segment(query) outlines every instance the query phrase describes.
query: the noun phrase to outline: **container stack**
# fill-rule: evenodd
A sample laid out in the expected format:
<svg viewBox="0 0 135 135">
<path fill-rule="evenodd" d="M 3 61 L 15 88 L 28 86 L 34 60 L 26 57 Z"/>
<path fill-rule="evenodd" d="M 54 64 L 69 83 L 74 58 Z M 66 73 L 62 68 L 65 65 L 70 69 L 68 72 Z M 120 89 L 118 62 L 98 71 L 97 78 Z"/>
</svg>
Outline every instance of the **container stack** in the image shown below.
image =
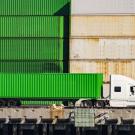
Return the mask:
<svg viewBox="0 0 135 135">
<path fill-rule="evenodd" d="M 110 74 L 121 74 L 135 79 L 135 22 L 135 0 L 78 0 L 73 0 L 72 3 L 71 31 L 70 50 L 70 73 L 91 73 L 95 72 L 97 73 L 101 73 L 105 74 L 104 81 L 108 83 Z"/>
<path fill-rule="evenodd" d="M 67 63 L 67 54 L 65 50 L 68 45 L 69 33 L 69 26 L 70 4 L 70 0 L 11 0 L 1 0 L 0 9 L 0 72 L 8 72 L 12 73 L 15 72 L 20 73 L 22 72 L 27 73 L 31 72 L 35 73 L 56 72 L 66 72 L 67 69 L 63 68 L 68 66 L 64 64 Z"/>
</svg>

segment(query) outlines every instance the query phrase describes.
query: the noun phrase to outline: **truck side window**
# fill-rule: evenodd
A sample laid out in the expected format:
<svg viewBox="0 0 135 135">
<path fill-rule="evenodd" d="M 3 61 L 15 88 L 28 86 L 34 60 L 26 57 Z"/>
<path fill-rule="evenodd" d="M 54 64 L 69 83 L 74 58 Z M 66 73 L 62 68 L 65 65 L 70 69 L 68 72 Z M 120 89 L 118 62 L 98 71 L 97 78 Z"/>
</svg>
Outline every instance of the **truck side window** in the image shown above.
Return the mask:
<svg viewBox="0 0 135 135">
<path fill-rule="evenodd" d="M 130 91 L 133 96 L 135 93 L 135 87 L 133 85 L 131 88 L 130 86 Z"/>
<path fill-rule="evenodd" d="M 115 87 L 114 86 L 114 91 L 117 92 L 121 92 L 121 87 L 117 87 L 119 86 Z"/>
</svg>

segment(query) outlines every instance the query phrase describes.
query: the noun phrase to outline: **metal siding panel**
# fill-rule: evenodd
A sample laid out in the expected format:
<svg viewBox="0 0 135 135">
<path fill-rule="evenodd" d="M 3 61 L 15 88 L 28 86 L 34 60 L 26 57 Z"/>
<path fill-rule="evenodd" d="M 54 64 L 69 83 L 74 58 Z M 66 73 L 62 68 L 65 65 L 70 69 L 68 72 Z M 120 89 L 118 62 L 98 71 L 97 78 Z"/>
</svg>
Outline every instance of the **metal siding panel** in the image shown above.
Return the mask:
<svg viewBox="0 0 135 135">
<path fill-rule="evenodd" d="M 49 105 L 50 106 L 54 104 L 59 106 L 63 104 L 63 102 L 61 101 L 22 101 L 21 104 L 24 105 Z"/>
<path fill-rule="evenodd" d="M 72 4 L 71 10 L 71 14 L 74 15 L 83 15 L 100 14 L 105 14 L 103 15 L 110 14 L 135 14 L 135 0 L 84 0 L 86 1 L 82 0 L 72 0 L 71 6 Z"/>
<path fill-rule="evenodd" d="M 70 73 L 103 73 L 104 75 L 104 81 L 107 82 L 110 80 L 110 75 L 113 74 L 119 74 L 127 76 L 132 78 L 135 79 L 135 61 L 133 60 L 119 60 L 115 61 L 111 60 L 101 60 L 103 61 L 99 60 L 99 61 L 97 60 L 93 61 L 95 60 L 89 61 L 91 60 L 87 61 L 83 60 L 84 61 L 77 61 L 73 60 L 75 61 L 70 61 Z"/>
<path fill-rule="evenodd" d="M 135 59 L 135 39 L 129 39 L 131 38 L 125 39 L 102 39 L 96 38 L 98 39 L 94 39 L 88 38 L 90 39 L 71 39 L 70 42 L 70 59 L 73 60 L 81 60 L 86 59 L 84 60 L 93 59 Z"/>
<path fill-rule="evenodd" d="M 134 37 L 135 35 L 135 16 L 72 16 L 71 19 L 71 37 L 81 37 L 79 38 L 88 37 L 104 37 L 108 36 L 113 37 L 121 37 L 125 36 L 129 37 Z"/>
<path fill-rule="evenodd" d="M 9 0 L 1 0 L 0 5 L 0 15 L 69 15 L 70 13 L 70 1 L 72 0 L 11 0 L 13 1 Z"/>
<path fill-rule="evenodd" d="M 53 39 L 47 38 L 49 39 L 45 39 L 41 38 L 43 39 L 0 39 L 0 60 L 63 60 L 63 39 Z"/>
<path fill-rule="evenodd" d="M 35 62 L 33 61 L 1 61 L 0 64 L 0 72 L 3 73 L 60 73 L 64 72 L 64 63 L 61 61 L 56 61 L 52 62 L 54 61 L 50 62 L 40 61 Z"/>
<path fill-rule="evenodd" d="M 62 24 L 64 23 L 64 18 L 59 16 L 60 17 L 52 16 L 53 17 L 49 16 L 1 16 L 0 19 L 0 37 L 60 37 L 62 38 L 64 34 L 64 29 Z"/>
<path fill-rule="evenodd" d="M 103 97 L 105 98 L 110 96 L 110 85 L 112 84 L 108 83 L 104 83 L 103 88 Z"/>
<path fill-rule="evenodd" d="M 29 97 L 34 98 L 38 97 L 51 98 L 58 98 L 62 99 L 67 98 L 71 99 L 78 98 L 84 98 L 82 97 L 89 98 L 100 98 L 101 96 L 101 89 L 103 81 L 102 74 L 0 74 L 0 82 L 1 86 L 0 97 L 4 97 L 6 98 L 10 97 L 11 98 L 15 97 L 20 98 L 18 97 L 27 98 Z M 37 90 L 38 88 L 38 92 Z"/>
</svg>

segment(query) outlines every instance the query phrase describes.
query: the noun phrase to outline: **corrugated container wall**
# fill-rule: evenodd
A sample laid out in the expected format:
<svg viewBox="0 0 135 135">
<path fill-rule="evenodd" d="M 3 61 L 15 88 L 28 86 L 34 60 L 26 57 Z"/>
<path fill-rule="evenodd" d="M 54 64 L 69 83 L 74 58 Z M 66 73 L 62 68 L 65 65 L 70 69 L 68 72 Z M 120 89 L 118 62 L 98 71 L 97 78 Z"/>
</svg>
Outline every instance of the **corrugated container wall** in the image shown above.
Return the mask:
<svg viewBox="0 0 135 135">
<path fill-rule="evenodd" d="M 62 61 L 49 61 L 51 62 L 47 61 L 49 62 L 45 61 L 39 61 L 41 60 L 37 61 L 13 61 L 9 60 L 11 61 L 1 61 L 0 64 L 0 72 L 5 73 L 56 73 L 54 72 L 59 73 L 65 72 L 66 66 L 65 68 L 66 64 Z"/>
<path fill-rule="evenodd" d="M 72 60 L 74 61 L 70 61 L 70 72 L 73 73 L 103 73 L 104 75 L 104 81 L 106 82 L 110 81 L 110 75 L 113 74 L 119 74 L 127 76 L 132 78 L 135 79 L 135 60 L 113 60 L 115 61 L 111 60 L 80 60 L 82 61 L 78 60 Z"/>
<path fill-rule="evenodd" d="M 8 39 L 10 40 L 4 39 L 0 39 L 0 52 L 1 50 L 0 56 L 0 60 L 63 60 L 63 43 L 64 45 L 63 39 L 53 38 L 55 39 L 45 38 L 38 39 L 36 38 L 26 39 L 22 38 L 20 38 L 15 39 Z"/>
<path fill-rule="evenodd" d="M 71 13 L 73 15 L 98 15 L 96 14 L 101 15 L 99 14 L 104 15 L 102 14 L 106 15 L 110 14 L 114 15 L 123 14 L 121 15 L 126 14 L 135 14 L 135 0 L 84 0 L 86 1 L 82 0 L 72 0 Z"/>
<path fill-rule="evenodd" d="M 64 34 L 64 18 L 59 16 L 58 17 L 54 16 L 9 16 L 1 16 L 0 19 L 0 37 L 52 37 L 63 38 Z"/>
<path fill-rule="evenodd" d="M 68 61 L 68 56 L 69 34 L 69 28 L 70 22 L 69 18 L 70 14 L 70 5 L 71 0 L 0 0 L 0 72 L 6 72 L 10 73 L 11 72 L 20 73 L 24 72 L 29 73 L 44 73 L 48 72 L 51 73 L 58 72 L 62 73 L 63 72 L 67 72 L 68 64 L 67 59 Z"/>
<path fill-rule="evenodd" d="M 65 15 L 69 16 L 70 12 L 70 1 L 72 0 L 1 0 L 0 3 L 0 15 L 56 15 L 61 16 Z"/>
<path fill-rule="evenodd" d="M 101 74 L 0 74 L 0 82 L 1 86 L 0 97 L 2 98 L 4 97 L 9 98 L 7 97 L 14 98 L 33 98 L 37 97 L 42 98 L 49 98 L 70 99 L 89 98 L 101 98 L 101 93 L 103 81 L 103 75 Z"/>
<path fill-rule="evenodd" d="M 71 37 L 77 37 L 81 38 L 92 37 L 135 37 L 135 16 L 72 16 L 71 19 Z"/>
<path fill-rule="evenodd" d="M 108 83 L 111 74 L 121 74 L 135 79 L 135 54 L 134 56 L 135 48 L 135 0 L 78 0 L 73 0 L 71 6 L 72 4 L 71 11 L 71 23 L 70 56 L 70 72 L 73 73 L 95 73 L 95 72 L 104 74 L 104 81 Z"/>
<path fill-rule="evenodd" d="M 95 38 L 90 38 L 88 39 L 71 39 L 70 42 L 70 59 L 73 60 L 79 60 L 100 59 L 131 59 L 135 59 L 135 39 L 129 39 L 131 38 L 125 39 L 127 38 L 123 39 L 104 39 L 99 38 L 93 39 Z"/>
</svg>

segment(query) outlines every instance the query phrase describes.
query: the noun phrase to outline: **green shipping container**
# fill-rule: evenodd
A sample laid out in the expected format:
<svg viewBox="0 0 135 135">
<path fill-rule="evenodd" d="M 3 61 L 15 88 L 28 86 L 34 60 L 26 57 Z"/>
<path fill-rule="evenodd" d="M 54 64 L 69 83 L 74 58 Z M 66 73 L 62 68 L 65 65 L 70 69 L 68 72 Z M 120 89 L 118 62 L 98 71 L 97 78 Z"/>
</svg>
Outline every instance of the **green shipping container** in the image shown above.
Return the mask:
<svg viewBox="0 0 135 135">
<path fill-rule="evenodd" d="M 70 1 L 72 0 L 0 0 L 0 15 L 69 15 L 70 13 Z"/>
<path fill-rule="evenodd" d="M 55 98 L 62 99 L 71 99 L 90 98 L 99 98 L 101 97 L 101 93 L 103 82 L 103 75 L 101 74 L 0 74 L 0 88 L 1 86 L 0 94 L 0 98 L 46 98 L 57 99 Z"/>
<path fill-rule="evenodd" d="M 20 39 L 16 38 L 18 39 L 0 39 L 0 60 L 54 60 L 63 60 L 63 39 L 58 39 L 53 38 L 55 39 L 50 38 L 46 39 L 42 38 L 36 39 L 26 39 L 22 38 Z"/>
<path fill-rule="evenodd" d="M 63 73 L 64 71 L 64 63 L 61 61 L 56 61 L 52 62 L 54 61 L 50 62 L 40 61 L 35 62 L 33 61 L 0 61 L 0 72 L 3 73 Z"/>
<path fill-rule="evenodd" d="M 64 103 L 61 101 L 23 101 L 22 100 L 21 105 L 45 105 L 50 106 L 54 104 L 57 105 L 62 105 Z"/>
<path fill-rule="evenodd" d="M 64 32 L 64 17 L 57 16 L 1 16 L 0 19 L 0 37 L 54 37 L 63 38 Z"/>
</svg>

